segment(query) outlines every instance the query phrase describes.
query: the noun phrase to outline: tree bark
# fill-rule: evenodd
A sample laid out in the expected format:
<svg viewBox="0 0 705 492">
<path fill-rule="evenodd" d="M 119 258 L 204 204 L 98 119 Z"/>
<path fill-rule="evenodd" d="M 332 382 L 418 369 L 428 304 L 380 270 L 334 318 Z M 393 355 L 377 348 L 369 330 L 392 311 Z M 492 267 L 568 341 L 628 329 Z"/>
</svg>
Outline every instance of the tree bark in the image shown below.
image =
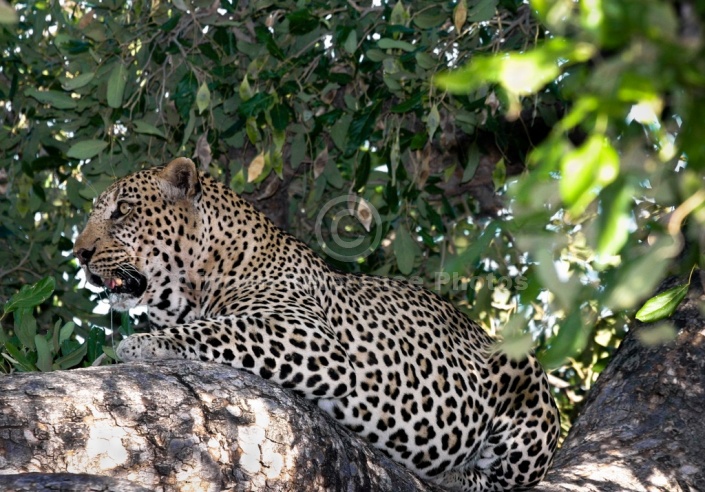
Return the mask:
<svg viewBox="0 0 705 492">
<path fill-rule="evenodd" d="M 671 343 L 649 346 L 641 342 L 641 335 L 652 326 L 635 323 L 612 360 L 590 392 L 580 415 L 574 424 L 545 481 L 536 490 L 546 492 L 568 491 L 607 492 L 703 491 L 705 486 L 705 318 L 702 311 L 703 291 L 702 282 L 694 283 L 687 297 L 670 320 L 677 331 L 677 337 Z M 679 283 L 676 279 L 662 286 L 662 291 Z"/>
<path fill-rule="evenodd" d="M 0 475 L 23 474 L 12 476 L 0 476 L 0 490 L 37 490 L 50 484 L 71 482 L 71 475 L 52 476 L 57 473 L 102 475 L 128 481 L 151 490 L 175 491 L 326 490 L 431 491 L 435 490 L 340 426 L 311 403 L 261 378 L 221 365 L 182 361 L 169 361 L 160 363 L 135 363 L 51 373 L 14 374 L 0 379 Z M 73 490 L 122 490 L 118 484 L 112 489 L 99 481 L 89 486 L 85 475 L 74 475 Z"/>
<path fill-rule="evenodd" d="M 0 475 L 0 490 L 7 492 L 54 492 L 58 491 L 105 492 L 151 492 L 150 489 L 136 485 L 132 482 L 101 475 L 63 473 L 22 473 L 24 474 Z"/>
<path fill-rule="evenodd" d="M 138 487 L 161 491 L 256 490 L 437 491 L 323 414 L 314 404 L 256 376 L 219 365 L 182 361 L 139 363 L 44 374 L 16 374 L 0 378 L 0 490 L 57 490 L 56 483 L 72 483 L 71 490 L 128 490 L 125 480 Z M 638 335 L 650 327 L 636 324 L 594 387 L 545 481 L 536 490 L 540 492 L 577 491 L 702 491 L 705 481 L 705 319 L 699 308 L 703 295 L 701 285 L 692 290 L 671 320 L 679 334 L 668 345 L 645 346 Z"/>
</svg>

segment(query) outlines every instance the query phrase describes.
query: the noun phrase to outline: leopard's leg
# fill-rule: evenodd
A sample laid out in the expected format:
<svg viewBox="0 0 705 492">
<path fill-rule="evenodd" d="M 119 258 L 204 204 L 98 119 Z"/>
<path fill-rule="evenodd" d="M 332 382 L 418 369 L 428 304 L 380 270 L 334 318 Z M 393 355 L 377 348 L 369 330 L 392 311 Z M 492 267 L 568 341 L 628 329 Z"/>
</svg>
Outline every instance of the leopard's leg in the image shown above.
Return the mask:
<svg viewBox="0 0 705 492">
<path fill-rule="evenodd" d="M 502 353 L 491 356 L 490 364 L 497 364 L 503 368 L 498 374 L 502 374 L 497 381 L 499 388 L 519 388 L 521 391 L 505 391 L 497 398 L 488 436 L 476 457 L 467 467 L 452 470 L 436 477 L 436 481 L 451 490 L 457 490 L 465 492 L 523 490 L 533 487 L 542 480 L 550 465 L 560 432 L 560 417 L 551 397 L 547 380 L 536 359 L 531 357 L 513 363 Z"/>
<path fill-rule="evenodd" d="M 233 366 L 272 380 L 287 388 L 293 389 L 312 399 L 339 398 L 348 395 L 353 391 L 356 381 L 352 364 L 344 348 L 322 321 L 314 321 L 310 314 L 304 318 L 292 314 L 272 313 L 256 313 L 246 316 L 228 316 L 199 320 L 189 323 L 175 326 L 153 333 L 131 335 L 121 342 L 116 351 L 122 361 L 166 359 L 185 359 L 216 362 Z"/>
<path fill-rule="evenodd" d="M 439 477 L 432 480 L 451 491 L 464 492 L 504 492 L 506 489 L 500 484 L 495 481 L 495 478 L 484 470 L 473 468 L 467 469 L 454 469 Z"/>
</svg>

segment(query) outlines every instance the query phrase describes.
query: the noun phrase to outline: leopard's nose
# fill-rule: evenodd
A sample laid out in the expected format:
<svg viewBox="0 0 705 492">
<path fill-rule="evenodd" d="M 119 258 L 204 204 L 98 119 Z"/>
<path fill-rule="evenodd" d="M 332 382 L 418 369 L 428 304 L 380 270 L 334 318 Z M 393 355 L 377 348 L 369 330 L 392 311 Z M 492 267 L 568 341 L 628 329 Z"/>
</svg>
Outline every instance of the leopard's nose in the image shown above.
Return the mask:
<svg viewBox="0 0 705 492">
<path fill-rule="evenodd" d="M 80 264 L 84 265 L 88 263 L 95 252 L 96 248 L 95 247 L 89 250 L 84 248 L 80 248 L 74 251 L 74 254 L 78 260 Z"/>
</svg>

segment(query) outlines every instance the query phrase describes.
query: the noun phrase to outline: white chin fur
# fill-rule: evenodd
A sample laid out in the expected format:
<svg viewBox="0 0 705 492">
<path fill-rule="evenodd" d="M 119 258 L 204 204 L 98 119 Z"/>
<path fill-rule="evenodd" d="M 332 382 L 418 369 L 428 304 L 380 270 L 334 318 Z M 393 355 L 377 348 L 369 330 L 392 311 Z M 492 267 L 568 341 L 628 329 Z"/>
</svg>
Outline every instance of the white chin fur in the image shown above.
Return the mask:
<svg viewBox="0 0 705 492">
<path fill-rule="evenodd" d="M 119 311 L 127 311 L 140 305 L 140 299 L 126 294 L 111 293 L 109 296 L 109 301 L 112 309 Z"/>
</svg>

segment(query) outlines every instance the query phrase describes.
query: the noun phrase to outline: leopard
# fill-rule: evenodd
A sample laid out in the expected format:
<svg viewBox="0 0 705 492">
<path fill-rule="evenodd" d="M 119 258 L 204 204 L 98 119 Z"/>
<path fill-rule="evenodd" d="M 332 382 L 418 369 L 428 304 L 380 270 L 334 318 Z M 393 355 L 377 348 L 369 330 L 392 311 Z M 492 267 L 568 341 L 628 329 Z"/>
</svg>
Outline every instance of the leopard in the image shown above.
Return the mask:
<svg viewBox="0 0 705 492">
<path fill-rule="evenodd" d="M 85 227 L 76 239 L 73 251 L 89 282 L 106 290 L 113 309 L 122 312 L 138 306 L 147 306 L 150 330 L 125 337 L 115 349 L 121 362 L 181 359 L 220 363 L 258 375 L 315 402 L 321 410 L 421 478 L 450 490 L 468 492 L 518 490 L 532 487 L 543 479 L 552 461 L 560 435 L 560 418 L 546 374 L 533 354 L 514 358 L 497 349 L 496 339 L 437 292 L 401 279 L 339 271 L 303 242 L 278 227 L 241 196 L 182 156 L 163 165 L 140 170 L 114 182 L 96 198 Z"/>
</svg>

